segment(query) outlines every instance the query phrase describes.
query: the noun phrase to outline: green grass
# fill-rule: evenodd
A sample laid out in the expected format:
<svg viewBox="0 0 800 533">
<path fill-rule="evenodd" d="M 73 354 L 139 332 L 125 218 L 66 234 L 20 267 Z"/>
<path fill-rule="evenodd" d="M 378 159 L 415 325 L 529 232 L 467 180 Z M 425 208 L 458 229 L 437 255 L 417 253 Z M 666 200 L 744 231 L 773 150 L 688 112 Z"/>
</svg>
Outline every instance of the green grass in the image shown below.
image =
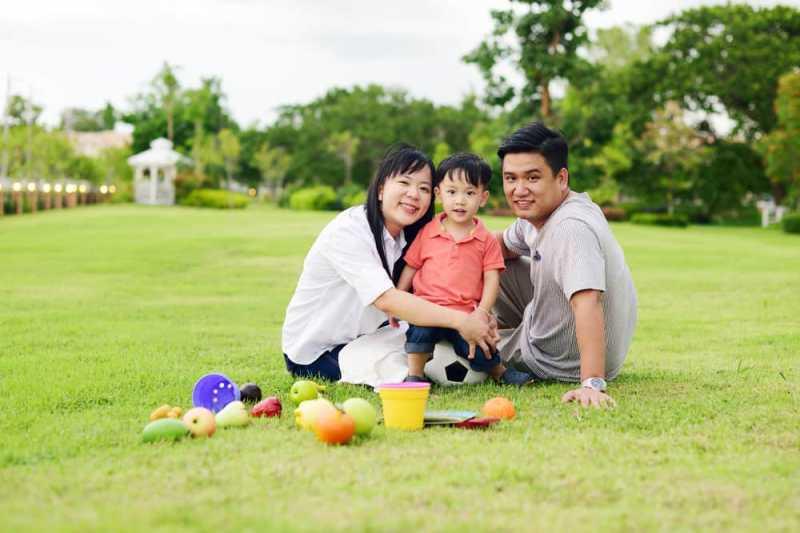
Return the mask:
<svg viewBox="0 0 800 533">
<path fill-rule="evenodd" d="M 0 219 L 0 531 L 76 530 L 276 530 L 585 530 L 797 530 L 800 526 L 800 238 L 769 230 L 714 227 L 675 229 L 614 225 L 636 281 L 641 317 L 626 367 L 610 391 L 620 406 L 614 411 L 581 410 L 558 403 L 568 385 L 548 384 L 520 391 L 490 385 L 433 392 L 429 407 L 478 409 L 486 399 L 501 393 L 515 400 L 519 419 L 482 433 L 443 428 L 403 434 L 378 428 L 371 439 L 347 447 L 329 448 L 293 428 L 288 400 L 281 420 L 260 421 L 247 429 L 222 431 L 209 440 L 143 446 L 138 439 L 150 411 L 164 402 L 188 407 L 195 378 L 219 369 L 240 383 L 254 381 L 284 399 L 292 380 L 284 371 L 280 349 L 280 325 L 304 257 L 315 235 L 333 215 L 260 208 L 238 212 L 126 206 L 101 206 Z M 377 397 L 359 386 L 331 386 L 334 401 L 359 394 L 378 405 Z M 491 227 L 502 228 L 509 219 L 489 219 Z"/>
</svg>

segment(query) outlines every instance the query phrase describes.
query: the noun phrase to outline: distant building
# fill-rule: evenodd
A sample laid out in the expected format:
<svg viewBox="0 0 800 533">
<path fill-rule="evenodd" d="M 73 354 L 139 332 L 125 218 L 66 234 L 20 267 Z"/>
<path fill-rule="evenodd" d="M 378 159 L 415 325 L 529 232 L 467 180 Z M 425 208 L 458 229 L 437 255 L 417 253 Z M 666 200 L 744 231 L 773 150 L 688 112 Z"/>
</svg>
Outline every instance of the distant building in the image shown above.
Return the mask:
<svg viewBox="0 0 800 533">
<path fill-rule="evenodd" d="M 150 149 L 128 158 L 128 162 L 134 169 L 134 196 L 137 203 L 152 205 L 173 205 L 175 201 L 174 181 L 176 176 L 178 163 L 191 164 L 192 160 L 171 149 L 173 145 L 168 139 L 158 138 L 150 143 Z"/>
<path fill-rule="evenodd" d="M 132 145 L 132 136 L 130 132 L 123 132 L 112 130 L 105 131 L 91 132 L 68 132 L 67 136 L 78 154 L 90 157 L 96 157 L 100 155 L 102 151 L 108 148 L 122 148 Z"/>
</svg>

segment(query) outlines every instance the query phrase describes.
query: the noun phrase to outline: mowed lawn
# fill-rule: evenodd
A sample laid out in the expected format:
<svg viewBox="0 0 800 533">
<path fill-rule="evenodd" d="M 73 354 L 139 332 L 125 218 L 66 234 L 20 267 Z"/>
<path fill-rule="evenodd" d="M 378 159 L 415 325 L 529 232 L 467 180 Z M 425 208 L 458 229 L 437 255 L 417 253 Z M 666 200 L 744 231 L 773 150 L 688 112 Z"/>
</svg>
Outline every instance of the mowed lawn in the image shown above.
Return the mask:
<svg viewBox="0 0 800 533">
<path fill-rule="evenodd" d="M 378 427 L 370 439 L 346 447 L 327 447 L 295 428 L 287 392 L 293 380 L 285 373 L 280 348 L 281 321 L 308 247 L 333 213 L 300 213 L 257 206 L 241 212 L 126 206 L 97 206 L 0 219 L 0 530 L 205 531 L 417 530 L 476 531 L 800 530 L 800 238 L 772 230 L 708 227 L 681 230 L 614 224 L 638 288 L 640 320 L 626 366 L 610 390 L 619 407 L 610 411 L 581 410 L 559 403 L 567 384 L 547 384 L 519 390 L 490 385 L 434 391 L 428 407 L 474 409 L 498 393 L 514 400 L 519 417 L 485 432 L 442 428 L 407 434 Z M 189 408 L 193 382 L 203 373 L 221 370 L 240 383 L 253 381 L 285 400 L 282 419 L 260 420 L 247 429 L 219 431 L 212 439 L 153 445 L 139 443 L 150 411 L 164 402 Z M 379 406 L 378 396 L 361 386 L 330 385 L 333 401 L 361 395 Z M 502 228 L 510 219 L 487 219 L 491 227 Z"/>
</svg>

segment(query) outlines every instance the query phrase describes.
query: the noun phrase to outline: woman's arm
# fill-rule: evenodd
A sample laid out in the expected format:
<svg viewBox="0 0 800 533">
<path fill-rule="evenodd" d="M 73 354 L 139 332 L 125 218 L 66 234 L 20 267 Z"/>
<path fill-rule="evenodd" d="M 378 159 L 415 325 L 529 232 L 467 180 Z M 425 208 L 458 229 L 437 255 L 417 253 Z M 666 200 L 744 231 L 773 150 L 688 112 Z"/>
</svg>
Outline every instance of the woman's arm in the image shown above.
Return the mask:
<svg viewBox="0 0 800 533">
<path fill-rule="evenodd" d="M 494 348 L 494 339 L 490 329 L 488 317 L 480 311 L 469 314 L 440 306 L 427 301 L 412 294 L 394 288 L 388 290 L 378 297 L 373 303 L 377 308 L 391 316 L 395 316 L 416 325 L 434 327 L 444 327 L 458 330 L 461 335 L 470 345 L 470 353 L 474 356 L 474 345 L 478 345 L 487 353 Z"/>
</svg>

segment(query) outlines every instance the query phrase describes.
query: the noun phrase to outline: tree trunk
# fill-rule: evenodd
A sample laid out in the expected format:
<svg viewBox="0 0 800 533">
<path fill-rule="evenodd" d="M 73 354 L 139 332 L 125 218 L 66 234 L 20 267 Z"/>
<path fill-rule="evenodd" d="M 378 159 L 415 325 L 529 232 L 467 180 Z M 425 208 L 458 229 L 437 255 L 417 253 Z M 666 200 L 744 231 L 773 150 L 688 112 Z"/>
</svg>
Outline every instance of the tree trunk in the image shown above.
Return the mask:
<svg viewBox="0 0 800 533">
<path fill-rule="evenodd" d="M 551 112 L 551 98 L 549 88 L 549 81 L 545 80 L 540 86 L 541 99 L 540 108 L 541 119 L 545 122 L 549 120 Z"/>
<path fill-rule="evenodd" d="M 168 138 L 172 143 L 174 138 L 173 129 L 173 112 L 171 104 L 167 109 L 167 132 Z"/>
<path fill-rule="evenodd" d="M 352 158 L 350 157 L 346 157 L 345 160 L 346 172 L 345 181 L 345 185 L 347 186 L 351 184 L 352 180 Z"/>
</svg>

